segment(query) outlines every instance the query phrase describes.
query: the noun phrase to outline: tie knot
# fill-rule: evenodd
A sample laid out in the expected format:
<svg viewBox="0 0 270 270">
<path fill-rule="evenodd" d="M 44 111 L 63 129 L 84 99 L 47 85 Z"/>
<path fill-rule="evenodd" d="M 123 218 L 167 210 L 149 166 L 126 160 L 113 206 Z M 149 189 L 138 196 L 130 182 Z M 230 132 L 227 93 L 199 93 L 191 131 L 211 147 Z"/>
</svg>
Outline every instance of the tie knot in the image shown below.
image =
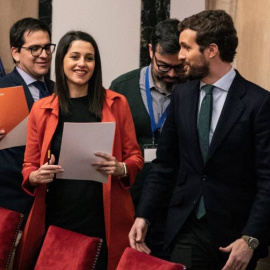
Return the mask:
<svg viewBox="0 0 270 270">
<path fill-rule="evenodd" d="M 213 90 L 214 86 L 215 85 L 207 84 L 205 85 L 201 88 L 205 91 L 206 95 L 212 95 Z"/>
<path fill-rule="evenodd" d="M 35 81 L 33 84 L 34 86 L 38 88 L 40 92 L 39 94 L 39 98 L 43 98 L 44 97 L 49 96 L 49 92 L 47 90 L 45 83 L 42 81 Z"/>
<path fill-rule="evenodd" d="M 32 83 L 37 87 L 43 87 L 44 89 L 45 85 L 46 84 L 42 81 L 38 80 Z M 45 88 L 45 89 L 46 89 L 47 88 Z"/>
</svg>

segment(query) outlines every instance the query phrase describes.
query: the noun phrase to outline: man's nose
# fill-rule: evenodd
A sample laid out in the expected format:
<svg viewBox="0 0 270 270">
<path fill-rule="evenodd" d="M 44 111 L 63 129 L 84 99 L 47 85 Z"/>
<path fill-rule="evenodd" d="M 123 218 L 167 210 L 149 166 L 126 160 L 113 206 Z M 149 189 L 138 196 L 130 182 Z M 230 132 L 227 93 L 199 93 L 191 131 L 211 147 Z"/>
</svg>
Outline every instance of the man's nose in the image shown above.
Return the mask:
<svg viewBox="0 0 270 270">
<path fill-rule="evenodd" d="M 179 61 L 180 60 L 184 60 L 186 58 L 184 54 L 180 48 L 180 50 L 178 56 Z"/>
<path fill-rule="evenodd" d="M 176 77 L 177 75 L 177 74 L 174 69 L 175 68 L 171 68 L 167 73 L 168 76 L 171 77 Z"/>
<path fill-rule="evenodd" d="M 44 58 L 48 57 L 48 55 L 45 50 L 46 49 L 42 49 L 42 51 L 40 55 L 39 56 L 39 57 L 43 57 Z"/>
</svg>

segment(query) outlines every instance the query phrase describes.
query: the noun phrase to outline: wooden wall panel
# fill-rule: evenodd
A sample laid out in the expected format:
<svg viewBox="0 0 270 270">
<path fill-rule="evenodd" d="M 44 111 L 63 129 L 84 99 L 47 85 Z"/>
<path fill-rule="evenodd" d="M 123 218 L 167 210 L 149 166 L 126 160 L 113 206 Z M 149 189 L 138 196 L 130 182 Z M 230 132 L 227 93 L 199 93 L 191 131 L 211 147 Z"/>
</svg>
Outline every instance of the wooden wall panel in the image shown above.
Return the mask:
<svg viewBox="0 0 270 270">
<path fill-rule="evenodd" d="M 264 0 L 257 1 L 251 0 L 239 0 L 237 13 L 236 24 L 239 40 L 239 44 L 236 62 L 236 67 L 244 77 L 270 91 L 270 0 Z"/>
<path fill-rule="evenodd" d="M 6 73 L 9 73 L 14 67 L 10 53 L 9 38 L 9 32 L 10 28 L 16 21 L 25 17 L 31 17 L 38 18 L 38 0 L 0 0 L 0 54 Z"/>
</svg>

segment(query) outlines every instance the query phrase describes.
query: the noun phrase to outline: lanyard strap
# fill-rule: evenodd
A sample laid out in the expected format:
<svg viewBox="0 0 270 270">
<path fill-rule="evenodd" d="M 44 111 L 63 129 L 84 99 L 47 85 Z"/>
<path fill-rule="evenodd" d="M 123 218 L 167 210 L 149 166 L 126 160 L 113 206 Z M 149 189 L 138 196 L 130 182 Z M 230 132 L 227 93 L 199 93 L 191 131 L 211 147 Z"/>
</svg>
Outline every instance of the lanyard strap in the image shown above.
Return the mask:
<svg viewBox="0 0 270 270">
<path fill-rule="evenodd" d="M 145 86 L 147 102 L 150 117 L 151 123 L 151 127 L 153 139 L 155 136 L 155 131 L 161 128 L 167 116 L 168 106 L 166 109 L 163 113 L 159 120 L 157 124 L 155 122 L 154 113 L 153 109 L 152 98 L 149 83 L 149 68 L 148 66 L 146 70 L 145 81 Z"/>
</svg>

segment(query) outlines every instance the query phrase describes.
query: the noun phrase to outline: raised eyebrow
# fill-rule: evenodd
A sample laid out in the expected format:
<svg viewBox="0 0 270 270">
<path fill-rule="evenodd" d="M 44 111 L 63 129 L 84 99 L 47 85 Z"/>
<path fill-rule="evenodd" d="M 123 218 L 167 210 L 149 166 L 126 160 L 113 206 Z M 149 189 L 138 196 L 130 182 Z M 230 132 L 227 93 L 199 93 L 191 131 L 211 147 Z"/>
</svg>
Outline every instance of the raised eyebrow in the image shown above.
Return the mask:
<svg viewBox="0 0 270 270">
<path fill-rule="evenodd" d="M 187 43 L 183 42 L 180 42 L 180 46 L 189 47 Z"/>
<path fill-rule="evenodd" d="M 87 58 L 91 58 L 91 60 L 95 60 L 95 55 L 93 54 L 87 54 L 83 57 Z"/>
<path fill-rule="evenodd" d="M 71 53 L 82 54 L 80 52 L 74 51 L 69 52 Z M 85 55 L 93 55 L 94 57 L 94 54 L 92 53 L 88 53 Z"/>
<path fill-rule="evenodd" d="M 78 56 L 82 54 L 79 52 L 73 51 L 75 52 L 70 52 L 70 55 L 73 55 Z M 91 57 L 95 58 L 95 55 L 91 53 L 87 54 L 83 57 Z"/>
<path fill-rule="evenodd" d="M 31 45 L 27 46 L 30 48 L 35 47 L 41 47 L 43 46 L 36 44 Z"/>
<path fill-rule="evenodd" d="M 159 61 L 159 65 L 168 66 L 170 66 L 168 63 L 164 62 L 161 60 L 157 60 L 158 63 Z M 161 63 L 163 64 L 160 64 Z"/>
<path fill-rule="evenodd" d="M 71 54 L 76 55 L 80 55 L 80 53 L 75 51 L 72 51 L 68 53 L 70 54 L 73 55 Z"/>
<path fill-rule="evenodd" d="M 31 48 L 32 47 L 45 47 L 51 45 L 52 45 L 52 43 L 48 43 L 43 46 L 39 44 L 35 44 L 31 45 L 27 46 Z"/>
</svg>

